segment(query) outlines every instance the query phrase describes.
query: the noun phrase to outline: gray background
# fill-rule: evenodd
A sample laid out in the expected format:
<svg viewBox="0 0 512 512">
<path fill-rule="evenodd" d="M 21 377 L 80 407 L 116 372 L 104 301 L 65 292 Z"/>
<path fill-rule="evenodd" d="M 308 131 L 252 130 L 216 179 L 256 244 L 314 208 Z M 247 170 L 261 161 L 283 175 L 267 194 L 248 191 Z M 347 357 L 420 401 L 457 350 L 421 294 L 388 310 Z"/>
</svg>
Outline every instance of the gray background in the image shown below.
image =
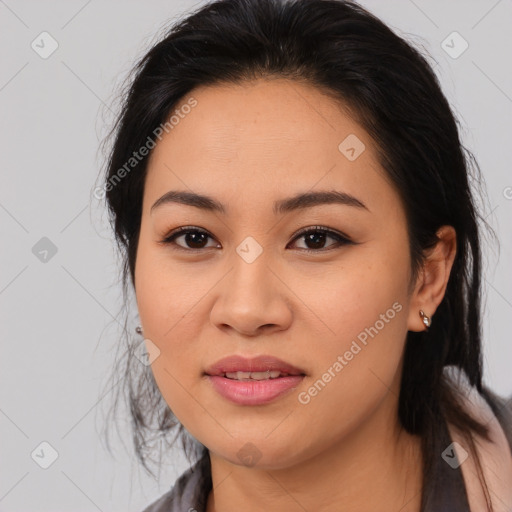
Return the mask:
<svg viewBox="0 0 512 512">
<path fill-rule="evenodd" d="M 106 385 L 119 333 L 121 298 L 113 240 L 101 204 L 91 194 L 104 159 L 98 147 L 111 122 L 118 85 L 167 21 L 201 3 L 188 1 L 56 1 L 0 0 L 0 37 L 2 62 L 0 77 L 2 187 L 0 191 L 0 214 L 2 245 L 0 268 L 0 296 L 2 345 L 0 403 L 1 450 L 0 511 L 139 511 L 167 489 L 187 465 L 179 452 L 169 455 L 157 482 L 145 475 L 117 440 L 115 460 L 108 455 L 100 439 L 103 413 L 113 395 Z M 407 38 L 425 47 L 438 63 L 433 63 L 446 93 L 459 118 L 464 142 L 476 155 L 486 180 L 489 202 L 483 205 L 484 213 L 501 240 L 501 255 L 495 247 L 486 246 L 485 297 L 485 382 L 502 395 L 512 395 L 510 319 L 512 314 L 512 290 L 510 218 L 512 209 L 511 142 L 512 77 L 510 64 L 512 4 L 510 0 L 450 1 L 367 1 L 361 2 Z M 440 44 L 455 30 L 469 43 L 469 48 L 456 59 L 447 54 Z M 44 30 L 50 33 L 60 46 L 45 60 L 30 45 Z M 58 452 L 58 459 L 44 470 L 30 457 L 35 448 L 38 463 L 50 462 L 51 450 L 38 445 L 45 440 Z M 461 49 L 461 42 L 448 38 L 452 53 Z M 48 238 L 58 252 L 39 253 L 49 245 Z M 137 324 L 137 312 L 132 310 L 130 329 Z"/>
</svg>

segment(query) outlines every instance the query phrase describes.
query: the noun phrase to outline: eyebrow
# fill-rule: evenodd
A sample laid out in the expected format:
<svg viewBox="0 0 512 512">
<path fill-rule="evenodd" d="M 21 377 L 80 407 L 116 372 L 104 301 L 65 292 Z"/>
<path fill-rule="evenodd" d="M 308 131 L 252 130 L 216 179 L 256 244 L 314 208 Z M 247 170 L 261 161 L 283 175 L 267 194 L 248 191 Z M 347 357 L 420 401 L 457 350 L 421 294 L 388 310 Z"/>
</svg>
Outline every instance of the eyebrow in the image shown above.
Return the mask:
<svg viewBox="0 0 512 512">
<path fill-rule="evenodd" d="M 360 200 L 349 194 L 344 192 L 332 191 L 320 191 L 300 193 L 292 197 L 276 201 L 273 206 L 273 211 L 275 215 L 282 214 L 297 210 L 328 204 L 340 204 L 370 211 L 366 205 Z M 176 203 L 195 207 L 202 210 L 226 214 L 226 209 L 223 204 L 213 198 L 208 196 L 186 191 L 177 191 L 171 190 L 166 193 L 157 200 L 151 207 L 150 214 L 157 208 L 165 204 Z"/>
</svg>

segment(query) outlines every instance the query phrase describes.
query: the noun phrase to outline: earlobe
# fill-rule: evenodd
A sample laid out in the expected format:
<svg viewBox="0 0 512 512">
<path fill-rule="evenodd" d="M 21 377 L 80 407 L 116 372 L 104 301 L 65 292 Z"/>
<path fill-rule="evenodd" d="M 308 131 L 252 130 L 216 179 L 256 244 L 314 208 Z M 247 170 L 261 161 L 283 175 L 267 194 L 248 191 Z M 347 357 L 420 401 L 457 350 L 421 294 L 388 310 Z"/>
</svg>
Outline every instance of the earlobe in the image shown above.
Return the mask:
<svg viewBox="0 0 512 512">
<path fill-rule="evenodd" d="M 442 226 L 437 233 L 438 241 L 435 246 L 426 252 L 423 267 L 419 274 L 413 294 L 411 298 L 408 326 L 408 330 L 418 332 L 428 330 L 432 322 L 434 313 L 444 297 L 456 253 L 456 232 L 452 226 Z"/>
</svg>

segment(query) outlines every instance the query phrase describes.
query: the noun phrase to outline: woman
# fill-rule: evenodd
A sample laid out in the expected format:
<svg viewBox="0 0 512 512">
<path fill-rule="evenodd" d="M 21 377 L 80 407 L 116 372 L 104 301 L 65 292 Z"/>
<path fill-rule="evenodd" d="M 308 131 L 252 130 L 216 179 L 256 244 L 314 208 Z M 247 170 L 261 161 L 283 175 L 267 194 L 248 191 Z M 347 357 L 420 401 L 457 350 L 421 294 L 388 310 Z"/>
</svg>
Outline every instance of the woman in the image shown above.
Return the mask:
<svg viewBox="0 0 512 512">
<path fill-rule="evenodd" d="M 141 324 L 127 354 L 127 388 L 137 452 L 144 465 L 151 458 L 152 437 L 179 433 L 185 447 L 194 451 L 195 465 L 148 511 L 399 511 L 403 512 L 512 510 L 511 402 L 496 396 L 482 384 L 480 305 L 481 268 L 479 219 L 469 185 L 472 157 L 461 144 L 453 114 L 426 59 L 380 21 L 355 3 L 332 0 L 221 0 L 205 6 L 176 25 L 138 64 L 117 125 L 105 183 L 106 198 L 123 258 L 125 290 L 133 285 Z M 148 358 L 136 357 L 143 339 Z"/>
</svg>

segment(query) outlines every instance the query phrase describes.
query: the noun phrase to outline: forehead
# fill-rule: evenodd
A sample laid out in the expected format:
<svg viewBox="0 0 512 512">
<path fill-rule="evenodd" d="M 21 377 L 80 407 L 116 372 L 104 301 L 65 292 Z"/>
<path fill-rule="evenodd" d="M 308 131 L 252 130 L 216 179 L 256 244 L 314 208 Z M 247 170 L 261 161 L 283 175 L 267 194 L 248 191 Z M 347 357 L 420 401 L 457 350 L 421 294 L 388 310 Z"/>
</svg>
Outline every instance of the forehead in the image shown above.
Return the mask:
<svg viewBox="0 0 512 512">
<path fill-rule="evenodd" d="M 259 162 L 263 159 L 270 161 L 285 158 L 293 161 L 310 154 L 336 151 L 341 136 L 362 131 L 361 127 L 345 114 L 333 100 L 310 85 L 283 79 L 259 80 L 237 84 L 226 84 L 196 88 L 175 107 L 175 111 L 180 111 L 191 96 L 198 102 L 188 114 L 173 118 L 177 123 L 168 134 L 164 135 L 163 144 L 154 152 L 169 148 L 175 157 L 179 157 L 193 149 L 195 159 L 207 155 L 218 160 L 231 160 L 239 154 L 254 158 Z M 262 151 L 266 146 L 268 151 Z"/>
<path fill-rule="evenodd" d="M 304 191 L 316 187 L 341 189 L 347 193 L 363 195 L 369 200 L 374 196 L 384 196 L 390 187 L 378 162 L 373 142 L 365 131 L 348 113 L 341 103 L 309 84 L 282 79 L 262 79 L 248 82 L 199 87 L 190 92 L 175 107 L 172 127 L 157 144 L 151 155 L 146 182 L 146 192 L 155 199 L 157 194 L 172 188 L 189 189 L 199 193 L 204 192 L 218 197 L 264 199 L 296 190 Z M 196 102 L 194 108 L 183 108 L 192 99 Z"/>
</svg>

